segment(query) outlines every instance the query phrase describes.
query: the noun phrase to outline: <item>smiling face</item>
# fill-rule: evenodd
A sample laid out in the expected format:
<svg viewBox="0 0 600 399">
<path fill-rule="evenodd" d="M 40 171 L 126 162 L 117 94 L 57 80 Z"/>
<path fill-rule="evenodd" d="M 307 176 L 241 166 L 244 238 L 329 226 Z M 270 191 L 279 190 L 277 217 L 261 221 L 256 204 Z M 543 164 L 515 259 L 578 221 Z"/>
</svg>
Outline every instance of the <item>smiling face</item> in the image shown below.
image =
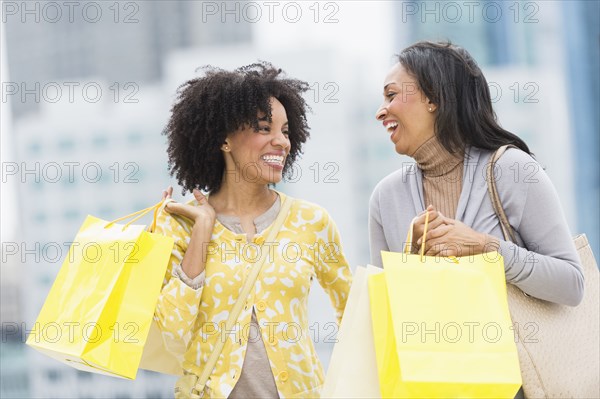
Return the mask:
<svg viewBox="0 0 600 399">
<path fill-rule="evenodd" d="M 376 119 L 382 121 L 384 127 L 390 135 L 390 139 L 394 144 L 397 153 L 412 156 L 417 149 L 426 141 L 434 136 L 434 126 L 436 105 L 431 103 L 419 88 L 417 81 L 399 62 L 389 72 L 384 81 L 384 100 L 376 115 Z"/>
<path fill-rule="evenodd" d="M 226 168 L 224 181 L 234 178 L 237 183 L 241 179 L 246 182 L 261 184 L 277 183 L 282 180 L 285 162 L 290 150 L 290 141 L 288 135 L 288 123 L 286 111 L 281 102 L 272 97 L 270 101 L 272 119 L 270 123 L 265 113 L 261 112 L 257 117 L 259 130 L 255 131 L 253 127 L 246 126 L 228 135 L 225 144 L 222 148 L 225 155 Z"/>
</svg>

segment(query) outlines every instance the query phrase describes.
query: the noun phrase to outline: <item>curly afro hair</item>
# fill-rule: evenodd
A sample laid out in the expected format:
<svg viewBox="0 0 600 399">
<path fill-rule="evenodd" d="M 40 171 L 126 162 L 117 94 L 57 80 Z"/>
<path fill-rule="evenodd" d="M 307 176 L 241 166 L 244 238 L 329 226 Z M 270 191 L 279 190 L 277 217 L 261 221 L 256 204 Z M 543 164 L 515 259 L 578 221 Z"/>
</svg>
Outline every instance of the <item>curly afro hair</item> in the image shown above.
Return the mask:
<svg viewBox="0 0 600 399">
<path fill-rule="evenodd" d="M 272 117 L 270 102 L 271 97 L 277 98 L 285 108 L 289 124 L 289 138 L 291 145 L 283 172 L 284 177 L 291 175 L 291 166 L 302 151 L 302 145 L 309 138 L 309 129 L 306 119 L 306 112 L 309 107 L 301 95 L 310 88 L 307 83 L 299 80 L 286 78 L 283 71 L 266 62 L 260 62 L 229 71 L 210 66 L 201 67 L 205 72 L 204 76 L 187 81 L 178 88 L 176 101 L 171 110 L 172 114 L 163 134 L 168 137 L 168 152 L 170 176 L 176 175 L 179 185 L 183 187 L 183 194 L 196 188 L 209 192 L 216 192 L 221 188 L 225 163 L 221 148 L 228 134 L 248 125 L 258 131 L 258 112 L 266 113 L 270 122 Z"/>
</svg>

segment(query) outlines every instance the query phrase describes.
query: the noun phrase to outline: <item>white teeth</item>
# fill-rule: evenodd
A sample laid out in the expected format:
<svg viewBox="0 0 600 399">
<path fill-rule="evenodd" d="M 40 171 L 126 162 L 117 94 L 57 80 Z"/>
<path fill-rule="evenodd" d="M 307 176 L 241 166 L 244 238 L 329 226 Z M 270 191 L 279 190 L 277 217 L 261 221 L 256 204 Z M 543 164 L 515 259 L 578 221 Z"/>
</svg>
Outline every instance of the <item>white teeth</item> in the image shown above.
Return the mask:
<svg viewBox="0 0 600 399">
<path fill-rule="evenodd" d="M 396 122 L 391 122 L 386 125 L 387 132 L 392 133 L 394 129 L 398 126 L 398 123 Z"/>
<path fill-rule="evenodd" d="M 283 156 L 271 155 L 264 155 L 266 156 L 262 156 L 262 158 L 265 162 L 278 165 L 283 166 L 283 162 L 284 158 Z"/>
</svg>

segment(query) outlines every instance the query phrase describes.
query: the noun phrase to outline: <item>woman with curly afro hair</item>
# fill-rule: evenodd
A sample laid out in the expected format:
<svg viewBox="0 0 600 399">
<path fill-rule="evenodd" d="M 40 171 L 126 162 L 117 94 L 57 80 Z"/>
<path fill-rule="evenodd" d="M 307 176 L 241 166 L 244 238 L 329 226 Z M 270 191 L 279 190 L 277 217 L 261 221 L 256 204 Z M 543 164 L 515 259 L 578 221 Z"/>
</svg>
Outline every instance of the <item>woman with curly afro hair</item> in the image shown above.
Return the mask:
<svg viewBox="0 0 600 399">
<path fill-rule="evenodd" d="M 342 251 L 337 227 L 324 209 L 306 201 L 295 199 L 271 188 L 289 172 L 309 134 L 306 118 L 307 105 L 301 95 L 309 88 L 307 83 L 286 77 L 281 70 L 263 62 L 228 71 L 207 66 L 202 77 L 190 80 L 181 86 L 167 127 L 169 166 L 184 191 L 193 192 L 195 199 L 184 204 L 172 201 L 172 186 L 162 193 L 166 204 L 157 221 L 157 231 L 174 238 L 175 244 L 155 314 L 167 347 L 175 341 L 184 341 L 186 348 L 182 364 L 184 375 L 177 383 L 176 397 L 278 398 L 299 397 L 318 397 L 324 377 L 323 369 L 314 348 L 308 324 L 308 293 L 315 277 L 330 297 L 339 323 L 343 312 L 352 278 L 350 269 Z M 263 251 L 269 251 L 257 277 L 247 295 L 241 293 L 246 280 L 252 282 L 251 272 Z M 234 324 L 225 324 L 237 316 L 233 308 L 240 309 Z M 273 242 L 265 242 L 270 233 L 275 234 Z M 281 228 L 274 226 L 281 220 Z"/>
</svg>

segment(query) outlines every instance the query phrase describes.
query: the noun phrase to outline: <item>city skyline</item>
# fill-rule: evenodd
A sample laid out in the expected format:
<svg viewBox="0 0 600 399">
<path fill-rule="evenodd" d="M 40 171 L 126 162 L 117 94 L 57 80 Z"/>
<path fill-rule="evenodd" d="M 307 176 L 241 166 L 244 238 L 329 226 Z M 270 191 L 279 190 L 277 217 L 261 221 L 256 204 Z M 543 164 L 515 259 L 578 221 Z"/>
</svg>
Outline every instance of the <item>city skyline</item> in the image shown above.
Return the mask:
<svg viewBox="0 0 600 399">
<path fill-rule="evenodd" d="M 598 223 L 592 202 L 598 199 L 598 175 L 592 170 L 582 174 L 578 156 L 598 160 L 596 117 L 578 112 L 576 101 L 590 107 L 598 103 L 597 81 L 588 88 L 580 72 L 571 56 L 585 63 L 586 50 L 569 47 L 571 36 L 579 40 L 598 24 L 573 28 L 594 10 L 580 3 L 565 21 L 563 3 L 516 2 L 502 5 L 500 19 L 493 2 L 482 2 L 480 7 L 470 9 L 458 2 L 461 18 L 451 6 L 427 6 L 421 2 L 378 2 L 368 9 L 359 2 L 319 2 L 269 8 L 263 3 L 238 2 L 238 8 L 223 9 L 215 2 L 194 2 L 169 8 L 166 2 L 147 8 L 147 4 L 131 2 L 139 8 L 119 8 L 119 13 L 106 2 L 103 17 L 96 25 L 82 18 L 70 25 L 64 12 L 60 23 L 51 25 L 40 2 L 40 21 L 36 23 L 33 14 L 26 14 L 27 23 L 21 23 L 22 10 L 9 9 L 2 26 L 2 178 L 2 236 L 3 246 L 2 283 L 19 284 L 21 321 L 3 319 L 3 323 L 33 323 L 71 241 L 87 213 L 111 219 L 154 204 L 165 186 L 176 182 L 167 172 L 166 137 L 162 135 L 178 85 L 200 73 L 195 69 L 209 63 L 228 69 L 266 58 L 293 76 L 307 81 L 311 87 L 305 95 L 314 112 L 308 115 L 312 134 L 299 165 L 300 176 L 276 188 L 328 208 L 338 225 L 351 267 L 368 264 L 367 217 L 369 194 L 379 180 L 412 159 L 396 155 L 387 134 L 373 116 L 380 103 L 383 78 L 394 61 L 393 54 L 416 40 L 449 38 L 473 52 L 496 95 L 494 104 L 500 123 L 526 139 L 556 186 L 573 233 L 586 232 L 598 257 Z M 171 392 L 173 379 L 142 372 L 138 381 L 126 383 L 69 369 L 18 344 L 2 346 L 3 366 L 14 359 L 15 369 L 9 375 L 2 371 L 2 381 L 29 381 L 25 395 L 88 397 L 93 394 L 121 397 L 151 397 Z M 329 300 L 316 288 L 310 304 L 314 320 L 324 326 L 332 317 L 324 305 Z M 325 365 L 332 345 L 323 343 L 318 350 Z M 588 98 L 576 98 L 571 85 L 577 85 Z M 588 38 L 591 53 L 597 65 L 597 46 Z M 138 23 L 126 25 L 124 19 L 139 19 Z M 10 281 L 4 276 L 10 265 Z M 176 186 L 176 199 L 183 199 Z"/>
</svg>

